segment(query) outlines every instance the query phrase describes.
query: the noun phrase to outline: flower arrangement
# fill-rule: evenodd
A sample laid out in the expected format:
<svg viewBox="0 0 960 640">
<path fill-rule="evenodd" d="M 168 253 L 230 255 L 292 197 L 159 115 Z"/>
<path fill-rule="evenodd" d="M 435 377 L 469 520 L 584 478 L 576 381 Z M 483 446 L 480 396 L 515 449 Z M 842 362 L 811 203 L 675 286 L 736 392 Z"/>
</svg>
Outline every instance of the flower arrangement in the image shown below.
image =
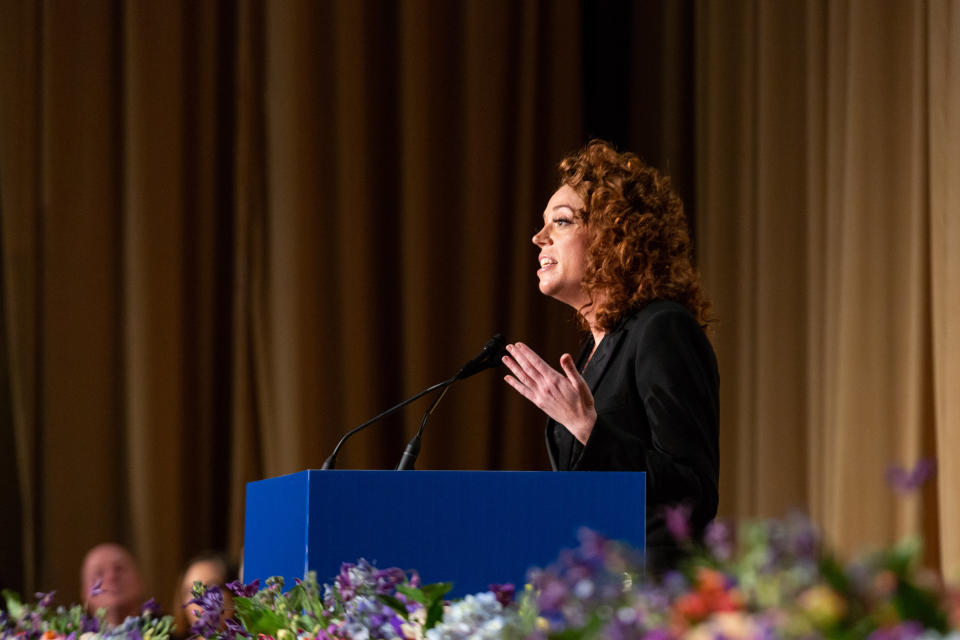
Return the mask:
<svg viewBox="0 0 960 640">
<path fill-rule="evenodd" d="M 706 547 L 689 546 L 690 555 L 679 570 L 670 572 L 657 581 L 638 580 L 640 566 L 631 550 L 588 531 L 582 533 L 580 549 L 562 554 L 554 565 L 531 575 L 531 582 L 538 595 L 538 614 L 548 623 L 547 637 L 571 638 L 704 639 L 800 638 L 894 640 L 951 637 L 960 639 L 955 629 L 960 620 L 957 595 L 944 587 L 935 576 L 916 567 L 920 546 L 914 540 L 843 565 L 825 549 L 809 520 L 795 515 L 787 519 L 746 522 L 736 532 L 730 523 L 714 522 L 705 534 Z"/>
<path fill-rule="evenodd" d="M 159 616 L 159 607 L 152 598 L 143 605 L 139 616 L 127 618 L 120 626 L 111 627 L 105 623 L 105 611 L 101 609 L 91 616 L 82 605 L 74 605 L 69 608 L 52 606 L 55 592 L 36 594 L 37 601 L 32 604 L 23 603 L 17 594 L 8 590 L 2 590 L 5 608 L 0 609 L 0 639 L 15 638 L 25 640 L 53 640 L 57 639 L 76 640 L 124 639 L 137 640 L 166 640 L 170 635 L 173 624 L 172 616 Z"/>
<path fill-rule="evenodd" d="M 221 625 L 224 601 L 220 588 L 197 585 L 192 602 L 202 613 L 191 632 L 206 639 L 341 640 L 446 640 L 499 638 L 572 639 L 607 638 L 639 640 L 793 638 L 895 640 L 949 638 L 960 640 L 960 594 L 944 587 L 935 576 L 916 567 L 919 544 L 913 540 L 843 565 L 827 551 L 812 524 L 801 516 L 744 523 L 737 527 L 718 520 L 707 529 L 703 546 L 687 541 L 689 556 L 679 569 L 654 580 L 644 580 L 642 558 L 634 549 L 583 529 L 578 548 L 563 552 L 552 566 L 531 570 L 527 587 L 516 597 L 512 585 L 492 586 L 490 591 L 452 602 L 444 601 L 451 584 L 422 585 L 416 572 L 377 568 L 365 561 L 344 564 L 332 583 L 321 587 L 311 573 L 285 592 L 282 578 L 270 578 L 265 585 L 231 583 L 235 608 Z M 23 604 L 16 595 L 5 591 L 6 609 L 0 615 L 0 634 L 3 638 L 87 640 L 124 637 L 139 640 L 163 640 L 170 635 L 171 618 L 157 616 L 153 604 L 120 626 L 109 630 L 101 617 L 87 615 L 80 606 L 52 608 L 52 594 L 39 594 L 36 604 Z"/>
<path fill-rule="evenodd" d="M 317 640 L 379 640 L 485 638 L 524 638 L 533 627 L 535 615 L 531 607 L 510 607 L 512 587 L 494 587 L 494 591 L 468 596 L 459 602 L 449 603 L 443 599 L 453 585 L 446 583 L 421 585 L 418 574 L 396 568 L 378 569 L 363 559 L 356 563 L 345 563 L 332 583 L 320 589 L 312 572 L 285 593 L 283 578 L 270 578 L 262 590 L 256 582 L 247 585 L 237 582 L 226 585 L 234 594 L 235 611 L 221 630 L 213 623 L 221 618 L 223 602 L 218 587 L 196 586 L 194 602 L 201 610 L 200 620 L 191 631 L 206 639 L 235 640 L 238 636 L 284 640 L 304 639 Z"/>
<path fill-rule="evenodd" d="M 686 554 L 679 568 L 655 579 L 645 577 L 641 553 L 589 530 L 580 531 L 580 547 L 562 552 L 551 566 L 531 570 L 519 598 L 512 585 L 491 585 L 490 591 L 447 602 L 450 583 L 422 585 L 417 574 L 396 568 L 380 569 L 363 560 L 343 565 L 339 574 L 322 587 L 311 573 L 285 592 L 282 578 L 270 578 L 262 588 L 258 582 L 226 584 L 233 594 L 234 610 L 225 612 L 221 587 L 197 584 L 190 604 L 200 611 L 191 633 L 207 640 L 394 640 L 528 639 L 701 640 L 793 639 L 856 640 L 960 640 L 960 592 L 943 585 L 937 576 L 918 567 L 920 543 L 913 539 L 845 564 L 832 555 L 809 520 L 798 515 L 776 520 L 711 523 L 700 542 L 693 542 L 683 506 L 667 511 L 665 520 Z M 23 604 L 17 595 L 4 590 L 5 609 L 0 610 L 0 639 L 47 640 L 93 640 L 124 637 L 133 640 L 166 640 L 171 632 L 172 618 L 158 616 L 155 604 L 147 603 L 140 615 L 109 629 L 101 613 L 90 617 L 81 606 L 52 608 L 53 594 L 38 594 L 35 604 Z M 891 474 L 891 485 L 911 491 L 933 470 L 918 466 L 918 472 Z"/>
</svg>

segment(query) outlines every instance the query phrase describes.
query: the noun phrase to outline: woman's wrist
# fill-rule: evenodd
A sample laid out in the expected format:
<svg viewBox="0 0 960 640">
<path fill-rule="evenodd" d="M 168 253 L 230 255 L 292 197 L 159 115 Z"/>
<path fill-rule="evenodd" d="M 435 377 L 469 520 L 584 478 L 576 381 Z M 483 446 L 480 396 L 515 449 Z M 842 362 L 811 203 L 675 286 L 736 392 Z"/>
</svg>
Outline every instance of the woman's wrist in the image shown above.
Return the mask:
<svg viewBox="0 0 960 640">
<path fill-rule="evenodd" d="M 583 420 L 577 420 L 573 425 L 564 425 L 570 432 L 581 444 L 586 445 L 592 431 L 596 424 L 597 416 L 593 411 L 590 415 L 584 416 Z"/>
</svg>

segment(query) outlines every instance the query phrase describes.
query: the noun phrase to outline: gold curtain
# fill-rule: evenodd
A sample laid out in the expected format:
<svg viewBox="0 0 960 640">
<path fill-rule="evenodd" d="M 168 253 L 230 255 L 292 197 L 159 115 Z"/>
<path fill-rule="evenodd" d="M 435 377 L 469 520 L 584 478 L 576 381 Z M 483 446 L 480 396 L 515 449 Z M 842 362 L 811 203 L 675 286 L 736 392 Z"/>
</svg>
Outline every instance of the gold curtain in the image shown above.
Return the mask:
<svg viewBox="0 0 960 640">
<path fill-rule="evenodd" d="M 960 450 L 960 324 L 956 321 L 960 314 L 960 196 L 960 85 L 960 5 L 950 0 L 931 0 L 927 15 L 929 116 L 928 122 L 929 206 L 930 277 L 932 328 L 931 345 L 933 364 L 933 419 L 936 426 L 936 442 L 940 461 L 937 499 L 942 565 L 948 578 L 960 580 L 960 511 L 956 508 L 960 479 L 960 471 L 951 462 L 951 456 Z"/>
<path fill-rule="evenodd" d="M 319 466 L 345 429 L 453 372 L 497 330 L 527 341 L 554 361 L 578 339 L 568 310 L 537 295 L 530 238 L 552 185 L 555 160 L 584 141 L 580 2 L 354 2 L 0 2 L 0 189 L 2 284 L 2 496 L 2 547 L 19 549 L 20 581 L 26 590 L 58 588 L 64 601 L 76 597 L 78 561 L 91 545 L 111 538 L 131 545 L 156 595 L 165 600 L 185 556 L 216 542 L 239 552 L 245 481 Z M 633 148 L 655 164 L 676 168 L 697 222 L 700 265 L 715 306 L 722 385 L 722 514 L 776 516 L 793 507 L 809 510 L 844 550 L 921 531 L 949 576 L 960 570 L 960 516 L 952 506 L 960 477 L 948 462 L 960 446 L 960 332 L 954 318 L 960 310 L 957 107 L 959 14 L 955 2 L 751 2 L 697 3 L 695 31 L 684 38 L 683 9 L 636 10 L 630 97 Z M 453 389 L 431 420 L 420 468 L 538 469 L 546 467 L 540 415 L 487 372 Z M 418 405 L 351 441 L 338 462 L 341 468 L 391 468 L 420 421 Z M 940 459 L 937 480 L 919 496 L 897 499 L 883 483 L 887 464 L 910 465 L 925 454 Z M 691 37 L 696 42 L 696 110 L 685 119 L 680 60 Z M 682 157 L 692 127 L 696 159 Z"/>
<path fill-rule="evenodd" d="M 555 360 L 579 340 L 571 313 L 539 298 L 531 236 L 553 184 L 556 160 L 582 143 L 579 67 L 580 7 L 578 2 L 256 2 L 9 2 L 0 3 L 2 106 L 0 113 L 4 338 L 10 428 L 3 440 L 14 448 L 9 510 L 20 515 L 10 546 L 22 551 L 21 581 L 1 576 L 4 586 L 59 589 L 61 602 L 76 598 L 80 557 L 104 539 L 128 543 L 141 563 L 152 593 L 166 602 L 181 561 L 217 540 L 240 552 L 245 482 L 319 466 L 344 431 L 423 387 L 449 377 L 497 331 L 527 341 Z M 541 416 L 490 372 L 452 389 L 429 425 L 419 468 L 545 469 Z M 354 439 L 340 456 L 339 468 L 393 468 L 420 418 L 418 406 Z"/>
<path fill-rule="evenodd" d="M 958 294 L 957 228 L 960 215 L 956 193 L 960 148 L 952 116 L 958 85 L 958 6 L 951 2 L 774 2 L 698 3 L 698 189 L 702 268 L 721 320 L 716 339 L 721 364 L 723 453 L 722 510 L 736 514 L 778 515 L 791 508 L 809 510 L 832 542 L 845 552 L 890 542 L 907 534 L 923 533 L 927 543 L 927 562 L 956 577 L 960 568 L 959 522 L 951 504 L 960 487 L 960 477 L 949 462 L 958 454 Z M 911 468 L 921 457 L 935 457 L 940 461 L 938 478 L 918 495 L 898 497 L 884 481 L 889 464 Z"/>
</svg>

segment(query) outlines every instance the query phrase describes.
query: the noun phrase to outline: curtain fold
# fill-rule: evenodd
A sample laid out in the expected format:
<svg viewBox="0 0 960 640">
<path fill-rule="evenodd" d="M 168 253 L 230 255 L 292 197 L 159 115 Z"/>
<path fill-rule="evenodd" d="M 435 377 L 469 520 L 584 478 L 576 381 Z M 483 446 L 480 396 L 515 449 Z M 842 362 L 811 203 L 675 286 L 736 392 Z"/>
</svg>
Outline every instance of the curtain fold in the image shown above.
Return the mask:
<svg viewBox="0 0 960 640">
<path fill-rule="evenodd" d="M 36 256 L 38 313 L 33 320 L 40 336 L 35 357 L 40 395 L 40 418 L 34 426 L 37 442 L 35 490 L 38 494 L 38 550 L 56 550 L 38 556 L 38 580 L 68 586 L 67 592 L 75 592 L 80 562 L 64 562 L 64 558 L 80 558 L 93 543 L 118 537 L 130 538 L 129 433 L 121 429 L 125 404 L 124 355 L 122 309 L 122 188 L 118 177 L 124 175 L 122 85 L 116 81 L 121 76 L 122 14 L 107 3 L 88 4 L 54 3 L 41 7 L 40 134 L 37 169 L 40 179 L 40 250 Z M 77 532 L 77 522 L 89 523 Z"/>
<path fill-rule="evenodd" d="M 957 119 L 960 107 L 960 8 L 957 3 L 944 0 L 931 0 L 927 16 L 928 42 L 928 84 L 930 107 L 928 122 L 930 183 L 929 193 L 930 205 L 929 239 L 932 310 L 932 343 L 934 408 L 937 450 L 946 454 L 940 455 L 938 505 L 941 555 L 945 576 L 953 580 L 960 579 L 960 513 L 955 509 L 957 491 L 960 487 L 960 473 L 946 453 L 960 450 L 960 357 L 960 328 L 956 320 L 960 311 L 960 205 L 960 123 Z"/>
<path fill-rule="evenodd" d="M 721 512 L 772 515 L 806 507 L 806 427 L 803 359 L 806 303 L 802 295 L 806 257 L 801 240 L 805 232 L 803 129 L 806 87 L 795 78 L 805 72 L 803 12 L 799 5 L 740 2 L 722 6 L 704 2 L 697 6 L 698 50 L 697 158 L 699 263 L 718 319 L 714 329 L 722 382 L 721 413 Z"/>
<path fill-rule="evenodd" d="M 22 549 L 24 557 L 34 558 L 38 555 L 40 518 L 38 430 L 41 419 L 41 389 L 37 353 L 42 334 L 40 327 L 39 255 L 42 250 L 40 190 L 42 175 L 37 171 L 41 136 L 41 116 L 40 76 L 36 72 L 41 63 L 41 9 L 36 4 L 0 2 L 0 86 L 10 88 L 0 95 L 0 211 L 0 273 L 4 279 L 0 285 L 3 337 L 4 364 L 0 365 L 6 387 L 1 397 L 10 401 L 4 408 L 3 441 L 9 448 L 5 453 L 9 463 L 3 477 L 8 489 L 4 494 L 4 520 L 9 524 L 0 528 L 5 549 Z M 35 585 L 37 568 L 33 561 L 14 564 L 3 563 L 0 576 Z"/>
<path fill-rule="evenodd" d="M 702 266 L 720 318 L 717 337 L 724 385 L 721 420 L 726 434 L 723 461 L 734 481 L 723 483 L 723 510 L 738 514 L 778 515 L 793 505 L 810 511 L 835 546 L 846 553 L 922 532 L 927 542 L 925 561 L 949 571 L 957 564 L 949 539 L 950 517 L 942 499 L 956 489 L 956 477 L 949 469 L 917 493 L 902 496 L 886 483 L 887 469 L 894 465 L 910 469 L 919 459 L 936 456 L 944 463 L 957 451 L 950 435 L 960 426 L 943 391 L 952 381 L 950 364 L 957 352 L 945 318 L 953 303 L 948 283 L 957 270 L 942 247 L 957 213 L 951 210 L 947 178 L 957 150 L 944 117 L 949 105 L 949 4 L 901 2 L 879 4 L 862 2 L 748 3 L 698 4 L 699 49 L 698 158 Z"/>
<path fill-rule="evenodd" d="M 166 558 L 184 554 L 180 537 L 183 513 L 157 511 L 151 498 L 166 494 L 182 499 L 188 495 L 184 485 L 190 477 L 170 472 L 189 460 L 190 439 L 181 426 L 195 422 L 187 412 L 186 389 L 180 380 L 196 354 L 181 348 L 189 330 L 186 313 L 185 242 L 189 227 L 185 173 L 186 116 L 181 95 L 186 65 L 183 7 L 172 10 L 161 5 L 127 6 L 120 26 L 123 49 L 121 131 L 122 179 L 116 186 L 122 193 L 119 247 L 121 264 L 119 269 L 123 359 L 121 371 L 125 413 L 118 421 L 126 435 L 128 467 L 126 481 L 132 545 L 149 585 L 157 582 L 156 568 L 162 566 Z"/>
</svg>

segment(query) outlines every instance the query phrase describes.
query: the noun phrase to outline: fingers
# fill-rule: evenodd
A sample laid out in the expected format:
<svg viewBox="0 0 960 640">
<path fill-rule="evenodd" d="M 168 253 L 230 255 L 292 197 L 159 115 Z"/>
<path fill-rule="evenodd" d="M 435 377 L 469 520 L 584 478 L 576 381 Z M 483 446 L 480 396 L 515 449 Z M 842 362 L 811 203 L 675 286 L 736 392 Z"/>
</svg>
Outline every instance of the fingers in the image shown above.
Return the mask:
<svg viewBox="0 0 960 640">
<path fill-rule="evenodd" d="M 545 404 L 573 393 L 582 396 L 584 389 L 589 396 L 589 389 L 577 370 L 572 358 L 568 353 L 561 357 L 562 373 L 553 368 L 531 349 L 522 343 L 507 346 L 508 355 L 503 357 L 502 361 L 513 375 L 504 379 L 526 397 L 542 408 Z"/>
<path fill-rule="evenodd" d="M 565 353 L 561 356 L 560 363 L 563 370 L 569 382 L 578 392 L 582 398 L 590 398 L 592 405 L 592 393 L 586 381 L 576 367 L 574 360 L 570 354 Z"/>
<path fill-rule="evenodd" d="M 506 347 L 511 356 L 518 362 L 531 377 L 536 378 L 547 376 L 556 371 L 548 364 L 534 351 L 526 345 L 522 343 L 516 343 Z"/>
<path fill-rule="evenodd" d="M 536 404 L 537 404 L 536 398 L 529 387 L 521 383 L 513 375 L 504 375 L 504 380 L 512 387 L 528 400 Z"/>
<path fill-rule="evenodd" d="M 558 395 L 558 389 L 565 381 L 565 377 L 545 363 L 532 349 L 521 343 L 506 346 L 509 355 L 503 357 L 502 361 L 508 368 L 513 375 L 505 377 L 506 381 L 529 400 L 542 409 L 550 400 Z"/>
<path fill-rule="evenodd" d="M 583 379 L 577 368 L 571 355 L 565 352 L 560 359 L 561 366 L 568 379 L 575 387 L 579 387 Z"/>
<path fill-rule="evenodd" d="M 502 362 L 511 372 L 514 376 L 506 376 L 505 379 L 509 378 L 515 382 L 525 386 L 530 386 L 534 383 L 525 372 L 523 367 L 513 358 L 507 355 L 502 357 Z"/>
<path fill-rule="evenodd" d="M 563 354 L 560 359 L 560 371 L 553 368 L 531 349 L 521 343 L 506 346 L 509 354 L 501 358 L 512 374 L 504 375 L 504 381 L 551 418 L 561 424 L 581 442 L 585 444 L 596 421 L 595 401 L 588 385 L 577 369 L 573 358 L 568 354 Z"/>
</svg>

